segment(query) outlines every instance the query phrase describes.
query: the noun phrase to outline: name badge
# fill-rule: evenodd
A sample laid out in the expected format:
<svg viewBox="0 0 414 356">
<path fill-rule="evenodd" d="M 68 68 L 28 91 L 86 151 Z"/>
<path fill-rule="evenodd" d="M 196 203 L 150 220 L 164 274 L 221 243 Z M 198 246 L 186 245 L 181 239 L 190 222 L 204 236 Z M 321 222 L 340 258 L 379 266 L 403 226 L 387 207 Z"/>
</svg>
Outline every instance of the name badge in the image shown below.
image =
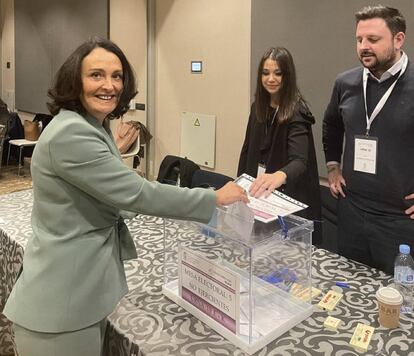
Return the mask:
<svg viewBox="0 0 414 356">
<path fill-rule="evenodd" d="M 378 139 L 375 137 L 355 136 L 354 143 L 354 170 L 357 171 L 372 174 L 376 174 L 377 148 Z"/>
<path fill-rule="evenodd" d="M 265 173 L 266 168 L 264 164 L 260 164 L 259 162 L 257 173 L 257 178 L 260 175 Z"/>
</svg>

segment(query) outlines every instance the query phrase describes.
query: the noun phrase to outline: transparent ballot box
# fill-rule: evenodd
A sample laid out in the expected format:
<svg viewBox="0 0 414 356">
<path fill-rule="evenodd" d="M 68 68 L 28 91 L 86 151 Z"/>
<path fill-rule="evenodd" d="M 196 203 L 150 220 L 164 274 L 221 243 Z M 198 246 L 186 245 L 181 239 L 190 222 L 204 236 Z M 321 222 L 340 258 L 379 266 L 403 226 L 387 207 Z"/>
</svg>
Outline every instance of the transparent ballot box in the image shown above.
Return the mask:
<svg viewBox="0 0 414 356">
<path fill-rule="evenodd" d="M 311 295 L 311 237 L 313 229 L 313 222 L 293 215 L 269 223 L 265 223 L 241 216 L 229 210 L 217 209 L 210 224 L 164 219 L 164 276 L 163 293 L 169 298 L 215 330 L 247 353 L 252 354 L 308 317 L 312 314 Z"/>
</svg>

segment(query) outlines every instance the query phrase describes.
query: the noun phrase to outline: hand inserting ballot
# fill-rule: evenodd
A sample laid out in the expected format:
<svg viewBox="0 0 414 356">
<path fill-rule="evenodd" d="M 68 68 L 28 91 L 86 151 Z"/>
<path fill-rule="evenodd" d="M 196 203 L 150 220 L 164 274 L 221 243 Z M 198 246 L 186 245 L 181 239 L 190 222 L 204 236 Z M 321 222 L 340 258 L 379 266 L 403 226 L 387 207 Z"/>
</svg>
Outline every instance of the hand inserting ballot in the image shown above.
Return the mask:
<svg viewBox="0 0 414 356">
<path fill-rule="evenodd" d="M 221 188 L 216 191 L 216 205 L 227 205 L 232 203 L 236 201 L 247 203 L 249 202 L 246 191 L 240 186 L 233 182 L 229 182 Z"/>
</svg>

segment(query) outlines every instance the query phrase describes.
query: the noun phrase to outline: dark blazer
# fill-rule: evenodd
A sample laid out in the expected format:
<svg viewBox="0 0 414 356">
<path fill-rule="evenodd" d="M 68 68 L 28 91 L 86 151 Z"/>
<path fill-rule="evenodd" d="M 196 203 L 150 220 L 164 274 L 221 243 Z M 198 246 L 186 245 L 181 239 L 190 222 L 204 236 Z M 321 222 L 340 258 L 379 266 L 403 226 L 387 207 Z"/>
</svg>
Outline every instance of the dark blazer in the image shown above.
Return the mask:
<svg viewBox="0 0 414 356">
<path fill-rule="evenodd" d="M 62 110 L 50 123 L 42 134 L 35 148 L 32 163 L 34 205 L 32 213 L 32 224 L 33 234 L 26 247 L 23 262 L 23 270 L 12 291 L 3 312 L 10 320 L 27 329 L 43 332 L 61 332 L 81 329 L 101 320 L 111 313 L 122 296 L 128 291 L 123 264 L 123 260 L 137 257 L 136 248 L 122 217 L 133 216 L 139 212 L 146 214 L 182 218 L 207 222 L 211 217 L 215 208 L 216 196 L 211 190 L 181 188 L 147 181 L 124 165 L 110 132 L 91 116 L 83 117 L 75 112 Z"/>
<path fill-rule="evenodd" d="M 251 109 L 244 143 L 241 151 L 238 169 L 238 176 L 244 172 L 256 178 L 259 163 L 264 163 L 266 167 L 266 173 L 273 173 L 279 170 L 287 174 L 287 181 L 285 185 L 278 189 L 290 196 L 309 205 L 307 209 L 297 214 L 312 220 L 321 220 L 321 203 L 318 171 L 312 131 L 311 127 L 315 120 L 312 114 L 305 108 L 298 109 L 290 120 L 286 123 L 280 124 L 275 120 L 274 124 L 266 128 L 266 123 L 258 122 L 255 112 L 255 103 L 253 103 Z M 321 235 L 319 231 L 313 235 L 313 243 L 320 243 Z"/>
</svg>

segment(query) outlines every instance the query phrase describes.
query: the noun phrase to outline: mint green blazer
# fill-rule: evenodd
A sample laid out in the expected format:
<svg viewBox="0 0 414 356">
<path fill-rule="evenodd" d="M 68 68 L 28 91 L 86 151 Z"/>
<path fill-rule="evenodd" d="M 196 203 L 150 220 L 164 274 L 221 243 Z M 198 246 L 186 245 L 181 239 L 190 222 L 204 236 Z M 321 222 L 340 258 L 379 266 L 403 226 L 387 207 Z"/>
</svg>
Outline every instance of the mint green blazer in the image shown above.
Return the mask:
<svg viewBox="0 0 414 356">
<path fill-rule="evenodd" d="M 147 181 L 124 165 L 109 130 L 105 129 L 97 120 L 90 116 L 84 117 L 72 111 L 62 110 L 45 129 L 36 145 L 32 160 L 33 193 L 34 199 L 32 222 L 33 234 L 26 247 L 23 262 L 23 269 L 9 297 L 3 312 L 10 320 L 28 329 L 41 332 L 62 332 L 80 329 L 100 321 L 113 311 L 115 306 L 128 289 L 122 260 L 137 257 L 135 246 L 122 217 L 139 213 L 207 222 L 213 214 L 216 200 L 215 194 L 212 190 L 180 188 Z"/>
</svg>

